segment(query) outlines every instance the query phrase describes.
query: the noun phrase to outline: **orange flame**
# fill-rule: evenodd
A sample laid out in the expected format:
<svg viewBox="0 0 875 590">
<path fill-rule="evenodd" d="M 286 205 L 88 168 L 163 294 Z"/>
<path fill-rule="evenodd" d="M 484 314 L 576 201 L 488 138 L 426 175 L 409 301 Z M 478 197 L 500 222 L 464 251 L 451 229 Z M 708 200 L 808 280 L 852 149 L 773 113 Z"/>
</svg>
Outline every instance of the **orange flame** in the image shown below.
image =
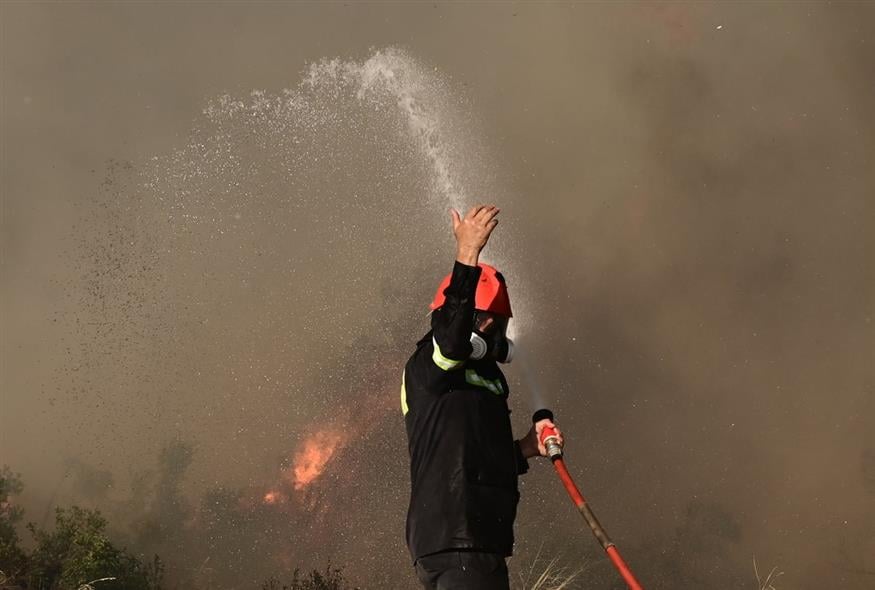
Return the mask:
<svg viewBox="0 0 875 590">
<path fill-rule="evenodd" d="M 302 490 L 318 478 L 323 472 L 328 462 L 345 441 L 345 437 L 339 433 L 325 430 L 316 432 L 312 437 L 305 441 L 303 448 L 296 453 L 292 473 L 293 486 L 297 490 Z"/>
</svg>

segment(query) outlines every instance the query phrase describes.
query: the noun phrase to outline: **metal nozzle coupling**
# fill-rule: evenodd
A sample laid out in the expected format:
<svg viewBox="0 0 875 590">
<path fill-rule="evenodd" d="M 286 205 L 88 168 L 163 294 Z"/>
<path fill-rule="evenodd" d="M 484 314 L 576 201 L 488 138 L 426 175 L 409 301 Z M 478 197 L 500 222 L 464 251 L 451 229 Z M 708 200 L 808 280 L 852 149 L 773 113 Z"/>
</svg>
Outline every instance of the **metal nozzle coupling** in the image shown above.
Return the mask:
<svg viewBox="0 0 875 590">
<path fill-rule="evenodd" d="M 562 447 L 557 436 L 555 434 L 551 434 L 543 439 L 543 443 L 546 449 L 548 456 L 551 460 L 562 456 Z"/>
</svg>

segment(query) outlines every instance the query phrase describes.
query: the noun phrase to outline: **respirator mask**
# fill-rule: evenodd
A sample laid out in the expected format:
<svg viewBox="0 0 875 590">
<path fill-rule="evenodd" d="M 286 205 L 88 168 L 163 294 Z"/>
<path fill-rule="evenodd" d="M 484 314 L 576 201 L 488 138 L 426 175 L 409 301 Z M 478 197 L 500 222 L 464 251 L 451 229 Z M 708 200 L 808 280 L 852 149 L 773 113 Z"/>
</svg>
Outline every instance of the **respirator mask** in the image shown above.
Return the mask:
<svg viewBox="0 0 875 590">
<path fill-rule="evenodd" d="M 513 356 L 513 341 L 506 336 L 508 317 L 482 311 L 475 311 L 473 330 L 470 337 L 472 348 L 471 359 L 478 360 L 488 357 L 502 363 L 511 363 Z"/>
</svg>

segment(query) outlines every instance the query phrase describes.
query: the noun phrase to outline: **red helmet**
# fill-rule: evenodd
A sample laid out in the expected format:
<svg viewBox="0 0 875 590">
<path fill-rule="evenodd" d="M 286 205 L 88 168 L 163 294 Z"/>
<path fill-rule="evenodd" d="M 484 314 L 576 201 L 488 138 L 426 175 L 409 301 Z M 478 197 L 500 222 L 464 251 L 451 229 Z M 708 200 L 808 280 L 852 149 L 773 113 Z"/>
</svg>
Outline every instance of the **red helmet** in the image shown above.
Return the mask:
<svg viewBox="0 0 875 590">
<path fill-rule="evenodd" d="M 479 263 L 478 266 L 482 269 L 475 296 L 475 310 L 485 311 L 512 318 L 512 313 L 506 283 L 503 275 L 493 267 L 487 264 Z M 445 301 L 444 291 L 449 285 L 452 275 L 448 274 L 441 282 L 430 308 L 434 310 L 442 306 Z"/>
</svg>

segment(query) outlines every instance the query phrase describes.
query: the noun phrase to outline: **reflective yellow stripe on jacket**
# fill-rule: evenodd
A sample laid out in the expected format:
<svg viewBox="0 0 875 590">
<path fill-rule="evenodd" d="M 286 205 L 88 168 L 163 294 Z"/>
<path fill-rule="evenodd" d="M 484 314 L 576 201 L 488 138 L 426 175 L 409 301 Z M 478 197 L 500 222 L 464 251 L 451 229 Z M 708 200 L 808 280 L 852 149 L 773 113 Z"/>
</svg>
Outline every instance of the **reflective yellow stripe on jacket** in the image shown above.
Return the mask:
<svg viewBox="0 0 875 590">
<path fill-rule="evenodd" d="M 433 336 L 433 345 L 434 351 L 432 357 L 435 364 L 442 369 L 446 371 L 452 370 L 463 365 L 465 361 L 463 360 L 455 360 L 447 358 L 443 355 L 437 342 Z"/>
<path fill-rule="evenodd" d="M 405 381 L 405 375 L 406 371 L 402 372 L 401 397 L 401 404 L 402 414 L 405 415 L 407 414 L 409 410 L 407 402 L 406 386 Z"/>
<path fill-rule="evenodd" d="M 466 381 L 470 384 L 486 388 L 497 395 L 502 395 L 504 392 L 502 384 L 500 380 L 489 380 L 482 377 L 474 369 L 468 369 L 465 373 Z"/>
</svg>

